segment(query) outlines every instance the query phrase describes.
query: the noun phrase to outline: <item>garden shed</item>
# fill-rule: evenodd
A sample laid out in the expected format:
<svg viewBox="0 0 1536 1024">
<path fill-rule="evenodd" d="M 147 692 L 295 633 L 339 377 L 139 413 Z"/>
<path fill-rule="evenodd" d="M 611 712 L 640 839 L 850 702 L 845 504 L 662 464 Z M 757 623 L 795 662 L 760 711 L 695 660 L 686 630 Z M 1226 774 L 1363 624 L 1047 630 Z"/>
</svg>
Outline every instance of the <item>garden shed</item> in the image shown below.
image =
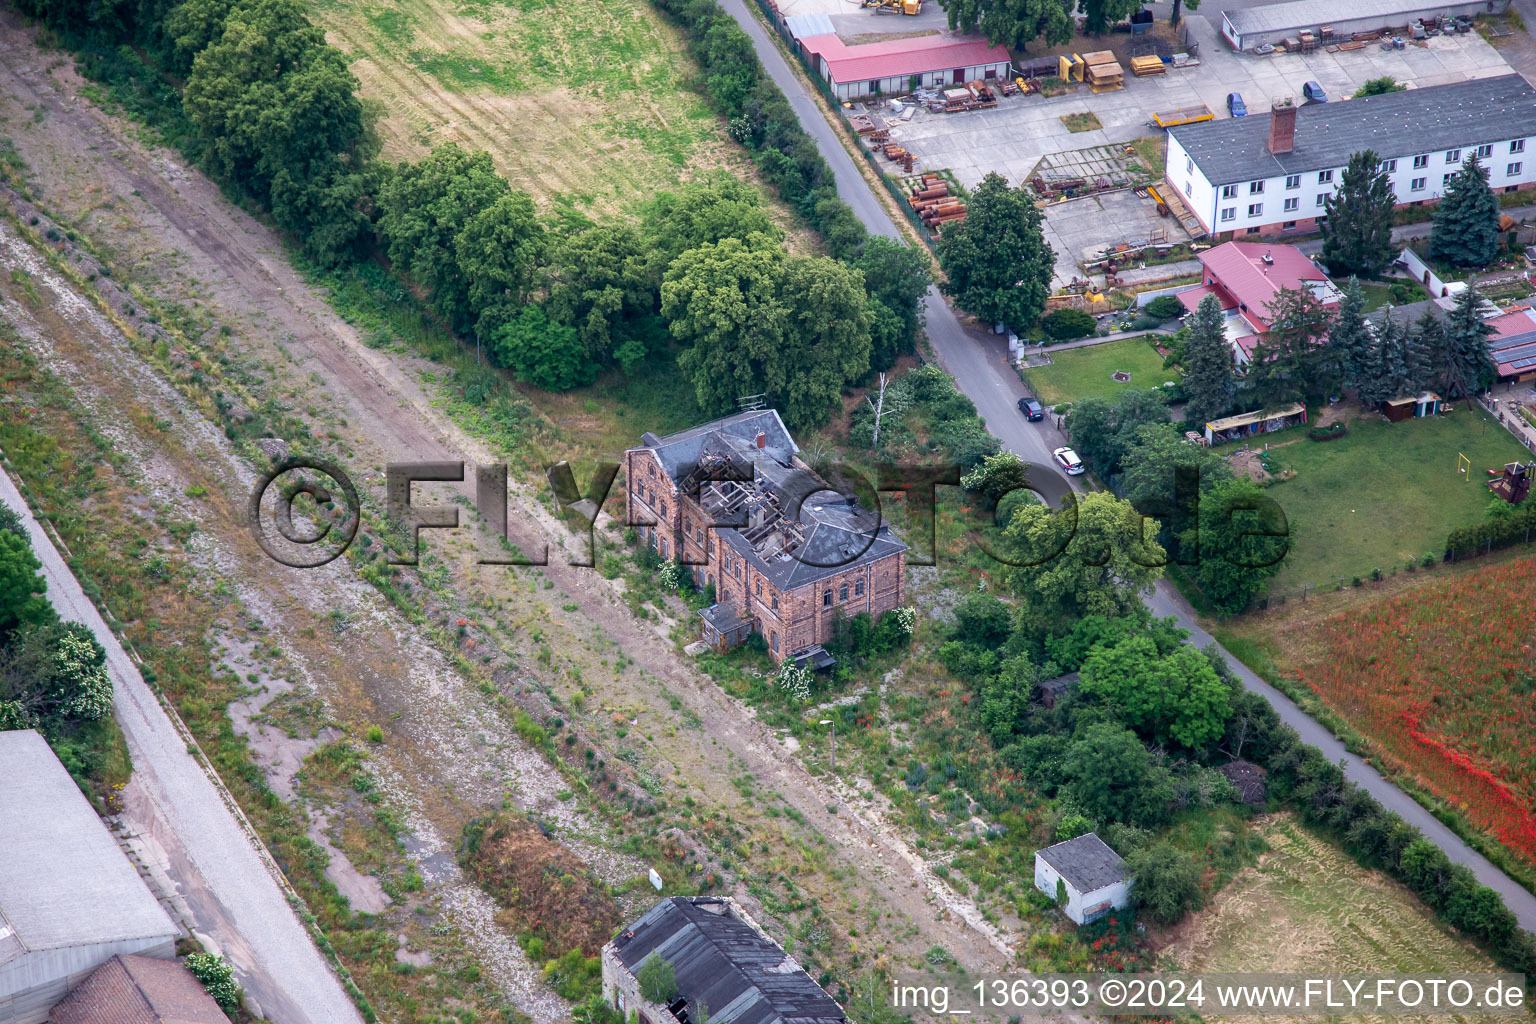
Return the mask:
<svg viewBox="0 0 1536 1024">
<path fill-rule="evenodd" d="M 1207 422 L 1205 428 L 1205 441 L 1211 445 L 1218 445 L 1307 423 L 1305 406 L 1298 403 L 1285 406 L 1271 411 L 1259 410 Z"/>
<path fill-rule="evenodd" d="M 1398 422 L 1411 418 L 1420 418 L 1441 413 L 1444 409 L 1444 400 L 1435 392 L 1425 392 L 1415 397 L 1406 397 L 1389 400 L 1383 404 L 1383 411 L 1387 419 L 1392 422 Z"/>
<path fill-rule="evenodd" d="M 1054 899 L 1059 898 L 1059 887 L 1065 891 L 1066 901 L 1061 909 L 1068 918 L 1081 926 L 1128 904 L 1131 881 L 1125 861 L 1093 832 L 1035 852 L 1035 886 Z"/>
</svg>

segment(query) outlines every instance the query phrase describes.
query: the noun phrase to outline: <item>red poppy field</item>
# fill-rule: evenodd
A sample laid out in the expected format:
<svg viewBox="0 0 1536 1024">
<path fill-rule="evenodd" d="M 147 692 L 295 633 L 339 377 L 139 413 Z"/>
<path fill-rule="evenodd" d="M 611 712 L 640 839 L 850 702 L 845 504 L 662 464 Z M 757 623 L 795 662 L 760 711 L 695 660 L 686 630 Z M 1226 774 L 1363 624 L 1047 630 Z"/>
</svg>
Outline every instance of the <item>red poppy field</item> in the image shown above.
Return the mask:
<svg viewBox="0 0 1536 1024">
<path fill-rule="evenodd" d="M 1536 560 L 1523 559 L 1415 587 L 1350 609 L 1317 622 L 1307 643 L 1293 648 L 1282 663 L 1422 787 L 1457 806 L 1465 816 L 1528 861 L 1536 863 L 1536 633 Z"/>
</svg>

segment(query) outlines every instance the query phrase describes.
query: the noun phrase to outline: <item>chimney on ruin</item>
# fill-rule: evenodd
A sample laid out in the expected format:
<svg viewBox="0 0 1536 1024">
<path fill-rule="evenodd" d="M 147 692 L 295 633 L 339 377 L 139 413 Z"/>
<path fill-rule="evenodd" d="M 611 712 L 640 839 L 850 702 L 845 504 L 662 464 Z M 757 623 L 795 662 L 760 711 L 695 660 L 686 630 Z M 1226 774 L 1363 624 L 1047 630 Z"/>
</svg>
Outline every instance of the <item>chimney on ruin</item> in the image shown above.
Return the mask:
<svg viewBox="0 0 1536 1024">
<path fill-rule="evenodd" d="M 1272 105 L 1267 147 L 1270 153 L 1277 154 L 1293 152 L 1297 109 L 1291 97 L 1275 101 Z"/>
</svg>

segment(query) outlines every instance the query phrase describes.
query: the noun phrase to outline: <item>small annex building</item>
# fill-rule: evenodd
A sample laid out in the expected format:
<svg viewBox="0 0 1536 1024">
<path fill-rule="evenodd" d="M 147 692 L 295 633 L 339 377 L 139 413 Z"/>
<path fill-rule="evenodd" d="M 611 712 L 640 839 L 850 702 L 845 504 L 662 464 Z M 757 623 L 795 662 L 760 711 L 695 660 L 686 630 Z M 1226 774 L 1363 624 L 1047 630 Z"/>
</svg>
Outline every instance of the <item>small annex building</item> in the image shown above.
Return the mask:
<svg viewBox="0 0 1536 1024">
<path fill-rule="evenodd" d="M 228 1018 L 218 1004 L 186 968 L 176 962 L 135 955 L 118 955 L 107 961 L 80 984 L 52 1011 L 51 1024 L 228 1024 Z"/>
<path fill-rule="evenodd" d="M 1125 861 L 1093 832 L 1035 852 L 1035 887 L 1053 899 L 1058 898 L 1058 883 L 1065 888 L 1067 900 L 1062 910 L 1069 919 L 1082 926 L 1128 904 L 1131 882 Z"/>
<path fill-rule="evenodd" d="M 0 731 L 0 1024 L 41 1024 L 49 1019 L 50 1009 L 87 976 L 118 954 L 133 954 L 170 960 L 180 933 L 41 735 L 34 730 Z"/>
</svg>

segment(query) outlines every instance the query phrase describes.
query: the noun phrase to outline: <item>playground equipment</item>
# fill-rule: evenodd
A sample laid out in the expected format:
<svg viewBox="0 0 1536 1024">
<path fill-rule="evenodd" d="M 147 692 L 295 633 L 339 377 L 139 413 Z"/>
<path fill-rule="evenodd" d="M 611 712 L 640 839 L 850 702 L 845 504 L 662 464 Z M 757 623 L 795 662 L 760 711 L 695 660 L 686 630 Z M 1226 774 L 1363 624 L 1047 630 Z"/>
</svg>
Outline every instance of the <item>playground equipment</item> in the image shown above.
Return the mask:
<svg viewBox="0 0 1536 1024">
<path fill-rule="evenodd" d="M 1511 504 L 1516 504 L 1524 500 L 1529 492 L 1532 472 L 1536 467 L 1536 463 L 1526 463 L 1517 461 L 1506 465 L 1503 470 L 1491 469 L 1487 471 L 1490 477 L 1498 475 L 1497 479 L 1490 480 L 1489 485 L 1490 491 Z"/>
</svg>

